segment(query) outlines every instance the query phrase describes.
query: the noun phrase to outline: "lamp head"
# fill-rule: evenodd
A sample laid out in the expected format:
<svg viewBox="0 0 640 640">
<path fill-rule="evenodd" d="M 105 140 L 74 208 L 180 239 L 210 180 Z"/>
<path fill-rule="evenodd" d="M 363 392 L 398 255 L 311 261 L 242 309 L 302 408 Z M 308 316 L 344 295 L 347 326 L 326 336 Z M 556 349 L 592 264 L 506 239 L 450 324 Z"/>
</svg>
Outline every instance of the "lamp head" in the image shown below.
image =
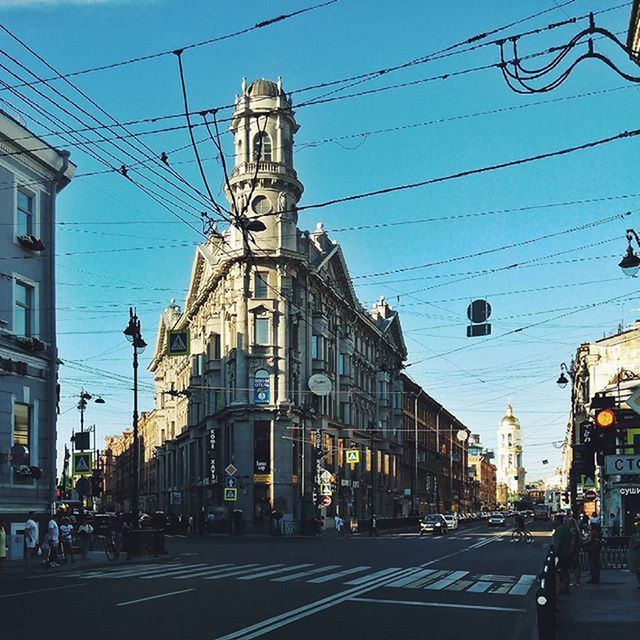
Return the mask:
<svg viewBox="0 0 640 640">
<path fill-rule="evenodd" d="M 624 274 L 631 277 L 635 277 L 637 273 L 640 268 L 640 259 L 635 253 L 630 243 L 625 255 L 619 263 L 619 265 L 623 271 Z"/>
</svg>

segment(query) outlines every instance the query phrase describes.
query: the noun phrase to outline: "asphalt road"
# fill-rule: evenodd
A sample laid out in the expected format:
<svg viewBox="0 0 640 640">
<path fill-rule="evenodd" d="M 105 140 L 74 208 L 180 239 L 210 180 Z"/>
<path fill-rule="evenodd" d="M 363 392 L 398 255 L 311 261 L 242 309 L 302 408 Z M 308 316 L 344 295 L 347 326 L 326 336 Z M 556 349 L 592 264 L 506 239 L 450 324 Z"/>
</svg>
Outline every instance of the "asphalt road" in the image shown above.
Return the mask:
<svg viewBox="0 0 640 640">
<path fill-rule="evenodd" d="M 472 523 L 442 537 L 421 537 L 416 533 L 388 534 L 376 538 L 360 537 L 338 538 L 326 533 L 320 538 L 277 539 L 273 538 L 176 537 L 166 540 L 172 558 L 136 563 L 118 561 L 107 566 L 94 563 L 31 573 L 15 572 L 0 577 L 0 618 L 34 637 L 86 636 L 92 640 L 123 638 L 248 640 L 257 637 L 313 640 L 327 637 L 365 639 L 390 638 L 448 640 L 529 639 L 534 626 L 534 576 L 539 572 L 549 538 L 548 525 L 530 525 L 536 539 L 532 545 L 510 543 L 511 524 L 502 529 L 491 529 L 483 523 Z"/>
</svg>

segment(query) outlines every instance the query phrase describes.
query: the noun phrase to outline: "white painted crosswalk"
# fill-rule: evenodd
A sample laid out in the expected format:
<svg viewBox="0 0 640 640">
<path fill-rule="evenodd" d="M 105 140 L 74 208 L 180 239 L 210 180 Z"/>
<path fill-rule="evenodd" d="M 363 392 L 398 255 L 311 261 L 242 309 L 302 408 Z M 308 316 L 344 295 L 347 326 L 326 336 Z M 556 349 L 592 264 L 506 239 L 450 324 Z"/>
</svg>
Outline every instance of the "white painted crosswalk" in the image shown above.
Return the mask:
<svg viewBox="0 0 640 640">
<path fill-rule="evenodd" d="M 203 563 L 187 564 L 180 562 L 166 562 L 151 564 L 76 570 L 58 573 L 48 572 L 45 577 L 97 580 L 107 579 L 112 580 L 125 579 L 156 580 L 227 580 L 287 582 L 303 582 L 309 584 L 339 583 L 351 587 L 378 583 L 381 588 L 464 592 L 476 594 L 489 594 L 517 596 L 526 596 L 534 585 L 535 576 L 528 574 L 516 576 L 473 573 L 469 570 L 453 570 L 417 567 L 373 567 L 366 565 L 347 567 L 337 564 L 316 565 L 312 563 L 299 563 L 295 564 L 275 563 L 265 564 L 256 562 L 241 564 L 228 563 L 210 564 Z M 410 571 L 407 575 L 402 575 L 404 570 Z"/>
</svg>

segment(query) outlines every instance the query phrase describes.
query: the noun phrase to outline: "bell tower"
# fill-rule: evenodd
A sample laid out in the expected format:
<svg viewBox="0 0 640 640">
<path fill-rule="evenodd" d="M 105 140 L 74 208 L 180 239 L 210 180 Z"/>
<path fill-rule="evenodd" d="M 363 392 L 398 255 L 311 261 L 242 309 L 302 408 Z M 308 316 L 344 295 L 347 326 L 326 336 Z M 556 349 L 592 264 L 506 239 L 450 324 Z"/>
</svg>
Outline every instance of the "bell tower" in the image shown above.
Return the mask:
<svg viewBox="0 0 640 640">
<path fill-rule="evenodd" d="M 260 78 L 248 85 L 243 79 L 241 95 L 236 97 L 233 117 L 230 129 L 234 135 L 235 165 L 229 179 L 229 187 L 225 187 L 225 194 L 236 215 L 242 215 L 248 219 L 261 221 L 265 226 L 264 230 L 251 232 L 262 254 L 275 254 L 297 252 L 297 213 L 296 206 L 303 192 L 303 187 L 293 166 L 293 151 L 294 135 L 298 129 L 290 99 L 283 90 L 281 79 L 276 82 Z M 234 226 L 231 232 L 231 246 L 240 249 L 245 241 L 240 230 Z"/>
</svg>

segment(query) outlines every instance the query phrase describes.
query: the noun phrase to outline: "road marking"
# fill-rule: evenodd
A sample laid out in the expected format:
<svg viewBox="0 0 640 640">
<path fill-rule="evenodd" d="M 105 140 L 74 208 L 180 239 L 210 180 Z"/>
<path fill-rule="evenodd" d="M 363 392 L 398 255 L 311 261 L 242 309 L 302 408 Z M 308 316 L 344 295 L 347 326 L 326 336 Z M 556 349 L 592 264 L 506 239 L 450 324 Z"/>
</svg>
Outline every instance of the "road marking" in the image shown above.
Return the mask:
<svg viewBox="0 0 640 640">
<path fill-rule="evenodd" d="M 254 569 L 240 569 L 222 573 L 215 575 L 206 576 L 202 579 L 207 580 L 213 580 L 236 576 L 238 575 L 251 573 L 256 570 Z M 280 567 L 285 566 L 281 563 L 277 563 L 279 564 L 266 565 L 261 568 L 263 569 L 268 569 Z"/>
<path fill-rule="evenodd" d="M 408 584 L 406 588 L 417 589 L 415 588 L 420 588 L 424 585 L 435 581 L 443 577 L 450 572 L 446 570 L 440 570 L 427 577 L 418 580 Z"/>
<path fill-rule="evenodd" d="M 309 580 L 306 582 L 316 584 L 325 582 L 341 577 L 349 575 L 366 570 L 372 568 L 369 566 L 360 566 L 350 569 L 343 570 L 338 572 L 317 578 Z"/>
<path fill-rule="evenodd" d="M 387 575 L 393 572 L 400 570 L 401 568 L 397 567 L 394 567 L 382 570 L 381 570 L 368 575 L 345 582 L 346 585 L 350 585 L 357 586 Z M 417 567 L 412 567 L 413 569 L 417 569 Z"/>
<path fill-rule="evenodd" d="M 514 582 L 516 576 L 500 575 L 488 574 L 484 574 L 479 576 L 480 580 L 496 582 Z"/>
<path fill-rule="evenodd" d="M 491 611 L 514 612 L 526 612 L 526 609 L 507 607 L 502 607 L 479 605 L 458 604 L 450 603 L 415 601 L 370 598 L 352 597 L 348 601 L 357 602 L 363 602 L 381 604 L 399 604 L 417 606 L 451 608 L 469 609 Z"/>
<path fill-rule="evenodd" d="M 120 607 L 147 601 L 166 597 L 180 594 L 193 591 L 196 589 L 194 588 L 187 589 L 166 593 L 148 597 L 120 603 L 116 605 Z"/>
<path fill-rule="evenodd" d="M 523 574 L 513 588 L 509 591 L 509 595 L 526 595 L 537 576 L 531 575 Z"/>
<path fill-rule="evenodd" d="M 201 564 L 195 564 L 165 571 L 159 571 L 140 576 L 140 579 L 155 579 L 167 577 L 172 577 L 196 570 L 202 570 L 207 566 L 206 562 Z M 231 566 L 228 562 L 226 566 Z M 226 565 L 216 565 L 222 567 Z"/>
<path fill-rule="evenodd" d="M 314 565 L 311 563 L 302 564 L 294 565 L 286 567 L 278 568 L 266 571 L 261 571 L 257 573 L 240 577 L 239 580 L 251 580 L 276 574 L 298 569 L 303 569 Z"/>
<path fill-rule="evenodd" d="M 340 568 L 341 565 L 328 565 L 322 567 L 289 575 L 271 579 L 271 581 L 284 582 L 289 581 L 303 577 L 320 573 L 334 569 Z"/>
<path fill-rule="evenodd" d="M 85 586 L 82 582 L 77 584 L 67 585 L 48 588 L 34 590 L 22 592 L 7 594 L 0 595 L 0 599 L 15 597 L 33 594 L 38 593 L 72 588 L 76 587 Z"/>
<path fill-rule="evenodd" d="M 180 580 L 190 579 L 196 577 L 200 578 L 209 575 L 213 575 L 227 572 L 232 570 L 249 569 L 251 568 L 256 569 L 260 566 L 259 563 L 250 563 L 252 564 L 238 565 L 230 565 L 225 568 L 213 568 L 216 566 L 224 566 L 222 565 L 215 565 L 207 569 L 203 569 L 187 575 L 174 576 L 173 579 Z"/>
<path fill-rule="evenodd" d="M 482 593 L 486 591 L 492 586 L 491 582 L 482 581 L 478 581 L 471 587 L 466 591 L 476 593 Z"/>
<path fill-rule="evenodd" d="M 463 591 L 467 587 L 472 584 L 473 584 L 473 580 L 458 580 L 449 586 L 444 589 L 450 591 Z"/>
<path fill-rule="evenodd" d="M 398 587 L 396 588 L 404 587 L 413 583 L 419 578 L 433 574 L 436 571 L 433 569 L 422 569 L 415 574 L 408 577 L 404 577 L 400 579 L 385 585 L 387 587 Z"/>
<path fill-rule="evenodd" d="M 100 577 L 107 579 L 118 579 L 122 577 L 132 578 L 133 577 L 144 577 L 156 574 L 160 574 L 162 576 L 178 571 L 182 571 L 186 568 L 184 564 L 176 564 L 176 565 L 159 568 L 143 570 L 133 570 L 129 572 L 115 575 L 105 575 Z M 203 563 L 190 566 L 199 567 L 207 566 Z"/>
<path fill-rule="evenodd" d="M 452 584 L 461 578 L 469 574 L 469 571 L 455 571 L 445 578 L 444 578 L 426 586 L 425 589 L 436 590 L 440 590 Z"/>
</svg>

